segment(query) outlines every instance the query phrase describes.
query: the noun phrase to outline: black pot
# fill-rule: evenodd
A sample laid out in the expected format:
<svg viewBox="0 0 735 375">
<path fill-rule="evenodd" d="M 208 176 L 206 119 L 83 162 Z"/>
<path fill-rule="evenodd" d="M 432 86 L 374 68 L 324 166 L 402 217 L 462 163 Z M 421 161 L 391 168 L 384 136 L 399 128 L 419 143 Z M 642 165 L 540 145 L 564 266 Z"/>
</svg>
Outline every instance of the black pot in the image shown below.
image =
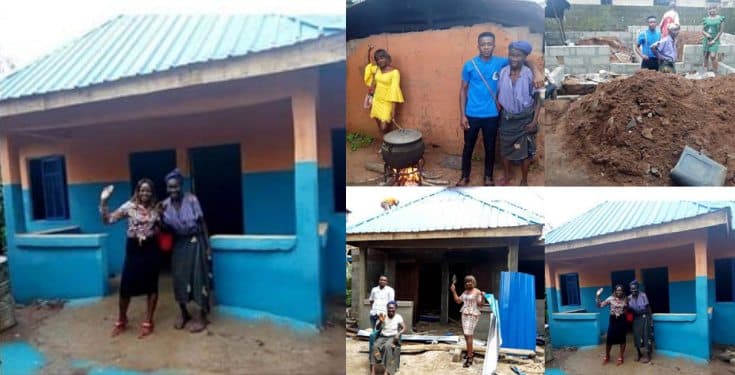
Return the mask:
<svg viewBox="0 0 735 375">
<path fill-rule="evenodd" d="M 413 129 L 398 129 L 385 134 L 381 148 L 381 154 L 384 160 L 391 168 L 398 169 L 408 168 L 416 164 L 422 158 L 425 148 L 421 132 Z"/>
</svg>

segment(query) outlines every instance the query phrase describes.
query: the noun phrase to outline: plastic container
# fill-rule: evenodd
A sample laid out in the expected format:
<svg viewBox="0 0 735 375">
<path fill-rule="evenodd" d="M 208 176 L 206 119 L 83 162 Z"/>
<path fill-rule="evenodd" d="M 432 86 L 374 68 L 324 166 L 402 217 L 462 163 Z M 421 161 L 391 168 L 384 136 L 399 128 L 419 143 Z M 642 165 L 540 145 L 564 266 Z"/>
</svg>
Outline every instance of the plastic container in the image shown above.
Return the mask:
<svg viewBox="0 0 735 375">
<path fill-rule="evenodd" d="M 724 186 L 727 174 L 727 168 L 686 145 L 675 167 L 671 171 L 670 177 L 675 185 L 684 186 Z"/>
</svg>

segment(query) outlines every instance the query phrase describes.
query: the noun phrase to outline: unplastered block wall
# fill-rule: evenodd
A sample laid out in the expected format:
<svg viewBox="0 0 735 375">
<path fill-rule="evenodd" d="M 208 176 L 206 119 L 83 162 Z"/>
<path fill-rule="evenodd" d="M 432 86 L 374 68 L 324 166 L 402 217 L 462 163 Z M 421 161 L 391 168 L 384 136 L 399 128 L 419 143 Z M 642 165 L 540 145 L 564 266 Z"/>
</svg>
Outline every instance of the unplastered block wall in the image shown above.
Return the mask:
<svg viewBox="0 0 735 375">
<path fill-rule="evenodd" d="M 397 108 L 397 122 L 403 127 L 416 129 L 422 132 L 425 142 L 439 145 L 445 153 L 460 154 L 463 143 L 461 131 L 458 125 L 460 120 L 459 105 L 459 90 L 461 82 L 461 70 L 465 62 L 478 54 L 477 37 L 481 32 L 490 31 L 496 35 L 495 56 L 507 56 L 509 43 L 520 39 L 529 40 L 534 50 L 530 57 L 540 74 L 544 71 L 542 58 L 543 34 L 530 32 L 527 27 L 515 27 L 509 28 L 494 24 L 479 24 L 469 27 L 456 27 L 448 29 L 377 35 L 349 41 L 347 45 L 347 131 L 365 133 L 380 139 L 380 134 L 373 119 L 369 118 L 369 112 L 362 107 L 367 88 L 363 81 L 368 45 L 372 44 L 389 52 L 394 66 L 400 71 L 402 92 L 406 101 Z"/>
<path fill-rule="evenodd" d="M 645 18 L 651 14 L 659 18 L 668 10 L 665 6 L 639 6 L 595 5 L 573 4 L 569 10 L 564 13 L 564 24 L 565 32 L 580 31 L 627 31 L 628 25 L 640 25 L 645 28 Z M 693 7 L 677 2 L 681 25 L 701 25 L 703 17 L 707 14 L 703 4 Z M 554 18 L 545 18 L 547 40 L 561 40 L 559 22 Z M 729 20 L 735 19 L 735 8 L 721 8 L 719 13 Z M 725 22 L 725 32 L 732 34 L 735 33 L 735 22 Z M 693 3 L 693 0 L 689 0 L 688 3 Z"/>
<path fill-rule="evenodd" d="M 683 62 L 685 71 L 697 70 L 703 66 L 703 46 L 699 45 L 685 45 L 683 48 Z M 719 48 L 720 61 L 729 66 L 735 66 L 735 44 L 721 44 Z"/>
<path fill-rule="evenodd" d="M 600 70 L 610 70 L 610 64 L 609 58 L 610 54 L 610 47 L 606 45 L 602 46 L 550 46 L 546 48 L 545 55 L 546 69 L 552 69 L 561 65 L 565 65 L 565 72 L 568 74 L 580 74 L 596 72 Z"/>
</svg>

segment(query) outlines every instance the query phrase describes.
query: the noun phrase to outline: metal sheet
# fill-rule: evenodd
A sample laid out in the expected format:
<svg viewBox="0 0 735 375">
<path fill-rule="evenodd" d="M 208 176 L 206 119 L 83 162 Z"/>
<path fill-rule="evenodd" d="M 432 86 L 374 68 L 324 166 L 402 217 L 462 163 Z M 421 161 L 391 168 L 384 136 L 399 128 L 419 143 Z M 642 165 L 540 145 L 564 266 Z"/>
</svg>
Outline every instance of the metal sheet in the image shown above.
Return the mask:
<svg viewBox="0 0 735 375">
<path fill-rule="evenodd" d="M 536 313 L 535 308 L 536 302 L 534 276 L 529 274 L 514 272 L 501 272 L 501 288 L 499 301 L 501 334 L 502 341 L 501 348 L 535 350 L 536 344 Z"/>
</svg>

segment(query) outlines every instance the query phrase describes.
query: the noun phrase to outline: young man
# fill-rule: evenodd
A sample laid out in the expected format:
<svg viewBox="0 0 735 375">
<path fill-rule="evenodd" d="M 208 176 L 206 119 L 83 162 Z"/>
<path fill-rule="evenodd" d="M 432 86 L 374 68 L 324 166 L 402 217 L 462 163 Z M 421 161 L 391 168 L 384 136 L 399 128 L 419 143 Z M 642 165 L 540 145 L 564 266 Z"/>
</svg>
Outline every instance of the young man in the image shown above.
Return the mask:
<svg viewBox="0 0 735 375">
<path fill-rule="evenodd" d="M 658 60 L 660 72 L 669 73 L 675 73 L 675 65 L 677 58 L 677 48 L 676 39 L 680 29 L 679 25 L 674 23 L 668 25 L 669 33 L 666 37 L 650 46 L 655 55 L 656 54 Z"/>
<path fill-rule="evenodd" d="M 511 180 L 511 163 L 521 164 L 522 175 L 520 185 L 524 187 L 528 185 L 527 179 L 530 165 L 536 151 L 535 136 L 538 129 L 538 119 L 541 100 L 539 93 L 534 89 L 532 72 L 525 64 L 527 57 L 532 52 L 532 45 L 526 41 L 514 41 L 509 46 L 509 55 L 510 65 L 505 67 L 501 70 L 498 86 L 498 100 L 502 108 L 499 127 L 501 154 L 503 158 L 504 175 L 499 185 L 507 185 Z"/>
<path fill-rule="evenodd" d="M 370 316 L 371 326 L 374 330 L 377 321 L 379 313 L 383 314 L 387 313 L 387 303 L 395 300 L 395 292 L 393 288 L 388 285 L 388 278 L 383 275 L 379 277 L 379 285 L 373 288 L 370 294 L 369 300 L 371 304 Z"/>
<path fill-rule="evenodd" d="M 651 45 L 657 42 L 661 39 L 661 32 L 657 28 L 657 21 L 655 16 L 650 16 L 647 18 L 648 28 L 639 34 L 635 51 L 642 59 L 641 65 L 641 69 L 658 70 L 658 59 L 651 49 Z"/>
<path fill-rule="evenodd" d="M 460 94 L 460 108 L 461 118 L 460 125 L 464 133 L 464 145 L 462 155 L 462 174 L 456 186 L 469 186 L 473 150 L 481 130 L 483 134 L 483 143 L 485 155 L 484 186 L 494 186 L 493 171 L 495 152 L 495 145 L 499 119 L 499 106 L 497 102 L 497 86 L 500 70 L 509 64 L 508 58 L 504 57 L 493 56 L 495 45 L 495 35 L 491 32 L 483 32 L 477 38 L 479 55 L 466 62 L 463 67 Z M 534 75 L 534 86 L 538 88 L 543 87 L 543 80 L 536 80 Z M 531 65 L 527 63 L 530 68 L 535 71 Z"/>
</svg>

